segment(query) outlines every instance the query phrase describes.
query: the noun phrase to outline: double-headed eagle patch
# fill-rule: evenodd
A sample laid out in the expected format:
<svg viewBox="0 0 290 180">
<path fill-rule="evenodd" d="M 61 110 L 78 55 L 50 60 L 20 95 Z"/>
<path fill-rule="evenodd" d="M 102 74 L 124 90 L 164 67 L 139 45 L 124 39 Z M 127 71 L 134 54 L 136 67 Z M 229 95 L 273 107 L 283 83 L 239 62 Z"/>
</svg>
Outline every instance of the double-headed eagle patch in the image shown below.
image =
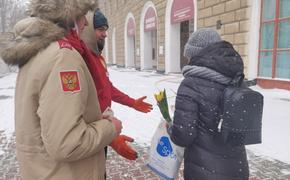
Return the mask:
<svg viewBox="0 0 290 180">
<path fill-rule="evenodd" d="M 65 92 L 77 92 L 81 90 L 81 86 L 80 85 L 78 71 L 61 71 L 60 73 L 60 77 L 62 86 L 62 90 Z"/>
</svg>

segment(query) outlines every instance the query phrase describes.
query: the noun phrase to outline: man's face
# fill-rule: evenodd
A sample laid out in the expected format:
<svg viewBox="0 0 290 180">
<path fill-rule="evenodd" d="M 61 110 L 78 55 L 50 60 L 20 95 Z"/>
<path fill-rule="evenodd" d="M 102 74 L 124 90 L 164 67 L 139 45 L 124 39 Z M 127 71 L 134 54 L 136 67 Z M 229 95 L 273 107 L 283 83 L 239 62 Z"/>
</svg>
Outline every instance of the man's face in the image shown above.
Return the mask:
<svg viewBox="0 0 290 180">
<path fill-rule="evenodd" d="M 105 38 L 107 37 L 107 29 L 109 29 L 105 26 L 97 28 L 95 30 L 95 35 L 97 42 L 98 50 L 101 51 L 103 50 L 105 42 Z"/>
</svg>

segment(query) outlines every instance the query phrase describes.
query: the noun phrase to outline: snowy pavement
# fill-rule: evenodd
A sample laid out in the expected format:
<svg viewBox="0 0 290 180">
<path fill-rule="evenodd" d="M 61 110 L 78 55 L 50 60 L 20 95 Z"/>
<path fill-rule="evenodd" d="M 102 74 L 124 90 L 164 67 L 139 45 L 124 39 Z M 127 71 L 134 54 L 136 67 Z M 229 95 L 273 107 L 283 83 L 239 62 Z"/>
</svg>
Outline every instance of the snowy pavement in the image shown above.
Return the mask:
<svg viewBox="0 0 290 180">
<path fill-rule="evenodd" d="M 182 79 L 181 74 L 176 74 L 164 75 L 153 72 L 137 71 L 133 69 L 110 67 L 110 78 L 114 85 L 124 92 L 135 98 L 147 95 L 146 100 L 154 105 L 152 113 L 144 114 L 122 105 L 114 103 L 112 107 L 117 117 L 123 121 L 123 134 L 131 136 L 135 138 L 135 145 L 139 154 L 144 155 L 136 162 L 140 165 L 132 163 L 132 167 L 140 167 L 141 173 L 148 172 L 144 166 L 146 159 L 147 150 L 154 132 L 160 120 L 160 114 L 153 95 L 160 90 L 166 89 L 169 100 L 169 105 L 174 105 L 176 91 Z M 290 115 L 289 111 L 290 107 L 290 91 L 274 89 L 270 90 L 260 88 L 256 86 L 253 88 L 259 91 L 264 95 L 263 130 L 263 143 L 258 145 L 252 145 L 247 147 L 248 150 L 251 174 L 256 175 L 261 179 L 290 179 L 290 144 L 288 138 L 290 135 Z M 0 179 L 17 179 L 18 169 L 14 149 L 15 145 L 14 140 L 14 103 L 13 105 L 16 76 L 15 72 L 4 76 L 0 76 Z M 126 163 L 125 160 L 111 153 L 109 157 L 117 159 L 109 163 L 115 162 L 117 171 L 112 171 L 122 175 L 122 163 Z M 124 179 L 152 179 L 145 176 L 138 178 L 138 175 L 134 176 L 128 173 L 121 178 Z"/>
<path fill-rule="evenodd" d="M 108 158 L 106 166 L 107 172 L 107 180 L 160 180 L 162 179 L 155 174 L 146 166 L 148 155 L 149 147 L 140 146 L 139 144 L 133 142 L 132 146 L 137 150 L 139 154 L 139 158 L 135 161 L 130 161 L 123 158 L 118 155 L 113 151 L 109 148 L 108 154 Z M 251 176 L 256 178 L 255 180 L 290 180 L 290 164 L 283 163 L 279 161 L 263 158 L 257 156 L 251 152 L 248 152 Z M 0 180 L 21 180 L 19 173 L 19 168 L 16 160 L 15 153 L 15 137 L 13 134 L 9 138 L 5 137 L 6 134 L 2 131 L 0 131 L 0 151 L 3 151 L 0 154 Z M 183 180 L 182 174 L 183 166 L 181 167 L 177 180 Z"/>
<path fill-rule="evenodd" d="M 156 104 L 153 94 L 164 88 L 166 89 L 169 99 L 169 105 L 174 105 L 175 99 L 175 94 L 182 79 L 181 74 L 169 75 L 163 75 L 152 72 L 143 72 L 121 68 L 110 68 L 110 77 L 115 86 L 127 93 L 133 97 L 139 97 L 145 95 L 148 97 L 148 101 L 154 105 L 154 109 L 151 113 L 145 114 L 140 113 L 119 104 L 112 104 L 117 117 L 123 121 L 124 127 L 123 132 L 135 138 L 138 143 L 144 143 L 148 145 L 153 134 L 160 120 L 160 113 Z M 290 145 L 289 141 L 290 133 L 290 91 L 278 89 L 262 89 L 257 86 L 251 87 L 264 95 L 264 103 L 262 133 L 262 144 L 246 146 L 256 154 L 279 160 L 286 163 L 290 164 Z"/>
</svg>

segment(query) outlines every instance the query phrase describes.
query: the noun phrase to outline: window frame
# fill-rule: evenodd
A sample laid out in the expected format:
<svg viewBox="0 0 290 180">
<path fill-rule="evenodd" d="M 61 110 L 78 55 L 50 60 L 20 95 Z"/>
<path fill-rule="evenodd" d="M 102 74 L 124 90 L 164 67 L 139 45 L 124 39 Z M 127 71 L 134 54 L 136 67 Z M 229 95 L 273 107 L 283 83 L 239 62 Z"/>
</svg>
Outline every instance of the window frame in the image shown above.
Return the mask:
<svg viewBox="0 0 290 180">
<path fill-rule="evenodd" d="M 258 77 L 261 78 L 272 78 L 272 79 L 276 78 L 276 68 L 277 64 L 278 52 L 282 52 L 285 51 L 290 52 L 290 47 L 288 48 L 278 48 L 279 28 L 279 23 L 285 21 L 290 20 L 290 15 L 285 17 L 280 18 L 280 6 L 281 2 L 280 0 L 276 0 L 276 10 L 274 19 L 266 20 L 265 21 L 263 15 L 264 9 L 264 4 L 265 0 L 262 0 L 261 5 L 260 25 L 260 35 L 259 46 L 258 65 Z M 268 24 L 269 23 L 274 23 L 274 30 L 273 49 L 262 49 L 262 31 L 264 24 Z M 264 52 L 272 52 L 272 68 L 271 77 L 266 77 L 260 76 L 261 57 L 261 53 L 263 53 Z M 287 80 L 290 80 L 290 78 L 288 79 L 287 77 Z M 284 79 L 282 78 L 278 78 L 279 79 Z"/>
</svg>

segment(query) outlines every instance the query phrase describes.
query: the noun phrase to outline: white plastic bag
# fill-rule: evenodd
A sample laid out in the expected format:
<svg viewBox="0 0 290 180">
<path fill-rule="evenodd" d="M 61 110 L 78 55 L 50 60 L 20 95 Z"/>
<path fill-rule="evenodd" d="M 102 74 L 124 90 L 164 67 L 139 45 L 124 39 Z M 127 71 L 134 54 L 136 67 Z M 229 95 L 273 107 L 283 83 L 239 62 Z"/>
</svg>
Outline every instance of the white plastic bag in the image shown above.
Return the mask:
<svg viewBox="0 0 290 180">
<path fill-rule="evenodd" d="M 150 169 L 159 175 L 167 180 L 173 180 L 177 175 L 179 171 L 182 161 L 184 152 L 184 148 L 180 147 L 176 145 L 171 141 L 169 136 L 167 132 L 165 120 L 161 120 L 161 121 L 155 132 L 155 133 L 151 141 L 151 145 L 149 155 L 149 161 L 147 165 Z"/>
</svg>

